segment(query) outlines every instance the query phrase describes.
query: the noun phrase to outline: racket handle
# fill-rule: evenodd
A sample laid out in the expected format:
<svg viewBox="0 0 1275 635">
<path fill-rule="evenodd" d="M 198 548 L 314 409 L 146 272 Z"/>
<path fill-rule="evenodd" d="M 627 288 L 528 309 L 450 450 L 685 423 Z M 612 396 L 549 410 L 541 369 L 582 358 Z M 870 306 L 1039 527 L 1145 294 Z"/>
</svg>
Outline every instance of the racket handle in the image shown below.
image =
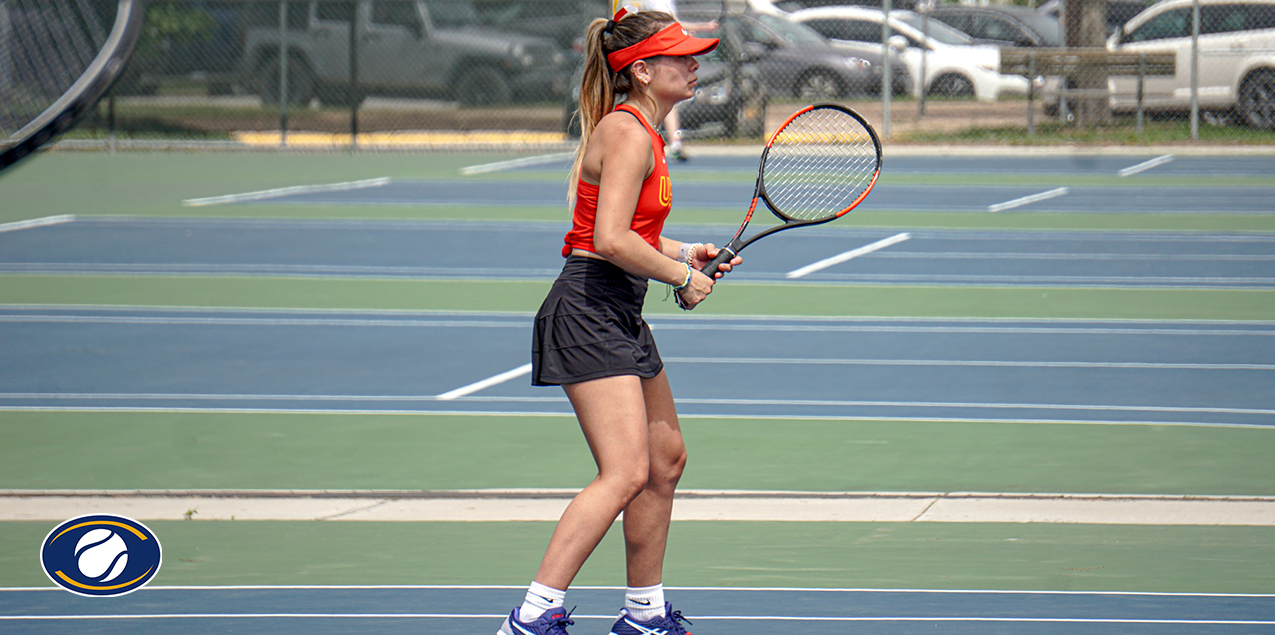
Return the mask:
<svg viewBox="0 0 1275 635">
<path fill-rule="evenodd" d="M 732 247 L 732 243 L 720 249 L 718 254 L 703 267 L 700 271 L 714 279 L 720 264 L 730 261 L 736 254 L 735 250 Z"/>
</svg>

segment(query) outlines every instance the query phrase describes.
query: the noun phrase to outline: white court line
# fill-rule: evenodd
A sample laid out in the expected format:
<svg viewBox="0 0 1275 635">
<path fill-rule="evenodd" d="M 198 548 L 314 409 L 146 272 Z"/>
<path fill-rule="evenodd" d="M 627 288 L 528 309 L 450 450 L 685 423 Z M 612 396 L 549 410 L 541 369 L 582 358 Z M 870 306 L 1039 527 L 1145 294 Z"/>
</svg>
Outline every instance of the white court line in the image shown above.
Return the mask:
<svg viewBox="0 0 1275 635">
<path fill-rule="evenodd" d="M 530 373 L 533 366 L 529 363 L 524 365 L 472 384 L 438 395 L 437 400 L 444 401 L 456 399 Z"/>
<path fill-rule="evenodd" d="M 1068 194 L 1068 188 L 1063 187 L 1041 193 L 1015 199 L 1002 203 L 992 205 L 988 207 L 988 212 L 997 212 L 1018 207 L 1025 205 L 1058 197 Z"/>
<path fill-rule="evenodd" d="M 1275 598 L 1275 593 L 1222 593 L 1188 592 L 1042 590 L 1028 589 L 1019 590 L 999 589 L 933 589 L 837 587 L 771 587 L 665 586 L 665 590 L 749 593 L 845 594 L 988 595 L 1064 596 L 1204 598 Z M 169 591 L 314 590 L 511 590 L 526 589 L 526 585 L 472 584 L 390 584 L 346 585 L 335 584 L 321 585 L 248 585 L 217 586 L 197 585 L 182 586 L 164 585 L 146 586 L 147 591 Z M 0 594 L 19 592 L 33 592 L 59 595 L 66 592 L 59 587 L 44 586 L 40 587 L 0 587 Z M 610 585 L 573 585 L 572 589 L 613 591 L 623 590 L 627 587 Z M 578 488 L 563 491 L 577 492 Z M 608 614 L 607 619 L 615 619 Z"/>
<path fill-rule="evenodd" d="M 1119 170 L 1118 175 L 1122 177 L 1131 176 L 1169 162 L 1174 160 L 1174 155 L 1165 155 Z"/>
<path fill-rule="evenodd" d="M 835 408 L 866 407 L 949 409 L 1004 409 L 1082 411 L 1144 412 L 1275 415 L 1275 409 L 1214 406 L 1178 406 L 977 402 L 855 400 L 714 398 L 678 398 L 680 403 L 704 405 L 763 406 L 802 406 Z M 527 364 L 496 376 L 434 397 L 417 395 L 335 395 L 158 393 L 0 393 L 0 399 L 104 400 L 193 401 L 303 401 L 368 403 L 391 402 L 422 403 L 457 399 L 486 388 L 529 373 L 532 365 Z M 569 403 L 565 396 L 533 396 L 523 397 L 497 396 L 479 397 L 465 399 L 477 403 Z M 74 408 L 54 406 L 20 407 L 0 404 L 0 411 L 28 410 L 42 408 L 57 410 L 69 410 Z M 92 406 L 88 409 L 107 410 L 111 407 Z M 135 406 L 124 406 L 125 410 L 146 408 Z M 207 407 L 193 410 L 212 410 Z"/>
<path fill-rule="evenodd" d="M 802 277 L 806 275 L 849 260 L 856 257 L 873 252 L 909 239 L 911 235 L 907 233 L 902 233 L 864 246 L 811 264 L 786 273 L 787 278 L 792 279 Z"/>
<path fill-rule="evenodd" d="M 716 621 L 834 622 L 923 622 L 1024 623 L 1107 624 L 1214 625 L 1274 625 L 1274 620 L 1229 620 L 1106 618 L 1001 617 L 973 616 L 813 616 L 715 615 L 711 616 L 696 616 L 695 620 Z M 501 618 L 503 614 L 431 613 L 294 613 L 174 613 L 118 614 L 40 615 L 18 615 L 0 616 L 0 621 L 47 621 L 201 619 L 434 619 L 494 620 Z M 572 615 L 574 619 L 612 620 L 615 616 L 609 615 Z"/>
<path fill-rule="evenodd" d="M 752 364 L 757 365 L 775 364 L 790 365 L 907 366 L 946 367 L 974 367 L 1128 369 L 1170 370 L 1275 370 L 1275 364 L 1205 363 L 1108 362 L 1026 361 L 915 359 L 853 359 L 831 358 L 697 358 L 663 357 L 664 362 L 674 363 Z"/>
<path fill-rule="evenodd" d="M 676 330 L 901 333 L 975 333 L 998 334 L 1090 335 L 1236 336 L 1275 337 L 1275 330 L 1148 328 L 1045 326 L 966 326 L 861 325 L 854 322 L 887 321 L 924 322 L 930 321 L 973 322 L 989 321 L 1011 323 L 1018 319 L 947 318 L 940 320 L 921 318 L 872 318 L 804 316 L 713 316 L 721 322 L 685 321 L 680 317 L 664 315 L 654 319 L 653 328 Z M 0 322 L 33 323 L 173 324 L 257 324 L 275 326 L 308 325 L 444 327 L 524 328 L 525 322 L 414 319 L 395 320 L 316 317 L 277 318 L 202 317 L 94 316 L 28 314 L 24 315 L 6 315 L 0 312 Z M 328 315 L 359 314 L 418 315 L 414 312 L 309 309 L 291 310 L 217 307 L 207 311 Z M 1239 320 L 1076 320 L 1053 318 L 1040 318 L 1029 322 L 1054 323 L 1117 322 L 1126 321 L 1131 323 L 1265 325 L 1265 323 Z M 532 314 L 476 312 L 472 313 L 426 312 L 419 315 L 444 315 L 530 318 Z M 95 307 L 78 306 L 82 309 L 101 309 L 114 311 L 155 310 L 155 307 Z M 191 313 L 205 313 L 185 307 L 159 307 L 158 310 Z M 55 309 L 66 308 L 37 305 L 7 305 L 6 309 L 24 308 Z M 810 321 L 814 324 L 794 325 L 782 324 L 791 320 Z M 758 324 L 736 323 L 747 320 Z"/>
<path fill-rule="evenodd" d="M 710 405 L 846 407 L 886 407 L 1020 409 L 1093 411 L 1195 413 L 1275 415 L 1275 409 L 1214 406 L 1155 406 L 1092 404 L 918 401 L 736 398 L 702 398 L 685 397 L 677 399 L 680 403 Z M 527 364 L 501 374 L 434 397 L 419 395 L 340 395 L 217 393 L 0 393 L 0 399 L 104 400 L 193 401 L 297 401 L 373 403 L 384 402 L 420 403 L 456 399 L 529 373 L 532 365 Z M 537 403 L 568 403 L 566 396 L 491 396 L 466 399 L 472 402 Z M 0 410 L 17 409 L 0 405 Z"/>
<path fill-rule="evenodd" d="M 289 195 L 322 192 L 342 191 L 382 186 L 388 184 L 392 180 L 388 177 L 381 177 L 373 179 L 327 184 L 288 187 L 212 197 L 188 199 L 182 201 L 184 206 L 205 206 L 275 198 Z"/>
<path fill-rule="evenodd" d="M 1009 624 L 1145 624 L 1207 626 L 1258 626 L 1275 625 L 1275 621 L 1265 620 L 1151 620 L 1147 618 L 1061 617 L 950 617 L 944 616 L 922 617 L 886 616 L 850 617 L 731 615 L 713 615 L 709 616 L 695 616 L 696 620 L 717 621 L 816 622 L 1005 622 Z M 98 613 L 98 615 L 26 615 L 0 616 L 0 621 L 67 621 L 90 620 L 215 620 L 277 620 L 281 618 L 320 620 L 396 620 L 496 620 L 505 614 L 489 613 L 134 613 L 128 616 L 117 613 Z M 616 620 L 614 615 L 572 615 L 573 620 Z"/>
<path fill-rule="evenodd" d="M 73 222 L 77 218 L 73 215 L 59 215 L 0 224 L 0 232 L 6 232 Z"/>
<path fill-rule="evenodd" d="M 122 407 L 62 407 L 50 406 L 12 407 L 0 405 L 0 412 L 55 412 L 88 413 L 115 412 L 135 413 L 260 414 L 357 415 L 470 416 L 547 418 L 576 416 L 570 411 L 447 410 L 272 408 L 171 408 L 126 406 Z M 1275 426 L 1264 424 L 1226 423 L 1190 421 L 1016 418 L 824 415 L 774 414 L 760 415 L 738 414 L 705 414 L 679 413 L 680 418 L 707 419 L 728 419 L 775 421 L 787 420 L 800 421 L 849 421 L 896 422 L 1041 424 L 1124 426 L 1160 426 L 1272 430 Z"/>
<path fill-rule="evenodd" d="M 1242 598 L 1275 598 L 1275 593 L 1209 593 L 1187 592 L 1040 590 L 974 589 L 915 589 L 901 588 L 771 587 L 665 586 L 666 590 L 689 591 L 789 593 L 807 594 L 820 593 L 955 595 L 1043 595 L 1121 597 L 1127 596 L 1166 597 Z M 184 586 L 162 585 L 146 586 L 147 591 L 224 591 L 257 590 L 488 590 L 526 589 L 526 585 L 472 584 L 383 584 L 351 585 L 330 584 L 300 585 L 246 585 L 195 585 Z M 36 587 L 0 587 L 0 594 L 19 592 L 49 593 L 59 595 L 64 592 L 61 588 L 50 586 Z M 610 585 L 572 585 L 573 590 L 623 590 L 627 587 Z M 575 492 L 579 490 L 570 488 L 561 491 Z"/>
<path fill-rule="evenodd" d="M 460 169 L 460 174 L 465 175 L 483 174 L 532 165 L 536 165 L 573 157 L 575 153 L 559 153 L 535 156 L 477 165 L 467 166 Z"/>
</svg>

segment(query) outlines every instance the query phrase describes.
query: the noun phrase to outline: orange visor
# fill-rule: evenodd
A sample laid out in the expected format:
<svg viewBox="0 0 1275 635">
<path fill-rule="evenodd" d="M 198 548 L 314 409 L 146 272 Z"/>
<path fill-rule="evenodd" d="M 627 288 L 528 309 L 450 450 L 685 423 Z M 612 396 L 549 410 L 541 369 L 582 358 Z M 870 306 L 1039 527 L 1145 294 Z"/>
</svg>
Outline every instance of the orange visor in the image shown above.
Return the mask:
<svg viewBox="0 0 1275 635">
<path fill-rule="evenodd" d="M 673 56 L 698 55 L 710 52 L 718 45 L 719 40 L 715 38 L 701 38 L 693 37 L 687 33 L 680 23 L 675 22 L 651 36 L 633 45 L 611 53 L 606 57 L 613 72 L 617 72 L 635 61 L 658 56 Z"/>
</svg>

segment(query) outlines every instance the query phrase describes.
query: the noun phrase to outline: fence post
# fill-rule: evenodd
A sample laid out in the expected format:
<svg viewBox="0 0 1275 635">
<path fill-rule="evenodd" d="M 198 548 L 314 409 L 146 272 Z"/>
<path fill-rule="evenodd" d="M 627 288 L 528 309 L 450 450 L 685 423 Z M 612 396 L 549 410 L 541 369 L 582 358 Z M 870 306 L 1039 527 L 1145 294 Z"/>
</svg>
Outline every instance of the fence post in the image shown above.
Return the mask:
<svg viewBox="0 0 1275 635">
<path fill-rule="evenodd" d="M 287 32 L 288 8 L 286 0 L 280 0 L 278 13 L 279 21 L 280 60 L 279 65 L 279 105 L 280 147 L 286 147 L 287 143 L 288 76 L 288 49 Z"/>
<path fill-rule="evenodd" d="M 108 139 L 108 150 L 110 154 L 116 153 L 116 99 L 114 86 L 107 95 L 107 117 Z"/>
<path fill-rule="evenodd" d="M 1190 129 L 1190 136 L 1192 141 L 1198 141 L 1199 95 L 1198 75 L 1199 65 L 1199 55 L 1198 40 L 1200 28 L 1200 0 L 1194 0 L 1192 4 L 1191 66 L 1191 81 L 1190 88 L 1191 92 Z"/>
<path fill-rule="evenodd" d="M 1143 133 L 1144 111 L 1144 90 L 1146 70 L 1146 64 L 1145 53 L 1139 53 L 1139 70 L 1137 80 L 1135 129 L 1138 134 Z"/>
<path fill-rule="evenodd" d="M 1035 136 L 1034 107 L 1034 80 L 1036 76 L 1036 51 L 1029 51 L 1028 70 L 1028 81 L 1029 83 L 1027 97 L 1027 118 L 1028 136 Z"/>
<path fill-rule="evenodd" d="M 927 69 L 928 49 L 922 49 L 920 57 L 920 77 L 921 89 L 918 98 L 918 118 L 923 117 L 925 113 L 926 99 L 926 91 L 925 80 Z M 928 6 L 927 11 L 923 14 L 922 33 L 925 42 L 928 43 L 929 35 L 929 23 Z"/>
<path fill-rule="evenodd" d="M 882 50 L 884 67 L 882 93 L 883 109 L 882 136 L 890 138 L 890 107 L 892 95 L 892 87 L 889 39 L 891 30 L 888 22 L 891 9 L 891 0 L 883 0 L 882 5 L 883 18 L 882 25 Z M 922 92 L 924 89 L 924 83 L 922 79 Z"/>
<path fill-rule="evenodd" d="M 352 7 L 349 34 L 349 66 L 351 111 L 350 115 L 351 151 L 357 151 L 358 147 L 357 137 L 358 133 L 358 112 L 360 97 L 358 90 L 359 79 L 358 70 L 358 27 L 360 23 L 358 12 L 360 6 L 355 2 L 349 2 Z"/>
</svg>

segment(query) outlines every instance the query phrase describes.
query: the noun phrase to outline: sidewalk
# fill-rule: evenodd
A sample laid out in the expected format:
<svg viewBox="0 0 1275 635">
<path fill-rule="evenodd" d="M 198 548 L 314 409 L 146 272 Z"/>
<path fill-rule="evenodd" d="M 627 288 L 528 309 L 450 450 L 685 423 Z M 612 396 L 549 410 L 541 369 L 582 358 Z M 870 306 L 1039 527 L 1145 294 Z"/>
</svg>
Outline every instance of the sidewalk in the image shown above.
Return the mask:
<svg viewBox="0 0 1275 635">
<path fill-rule="evenodd" d="M 1275 497 L 1215 497 L 1047 494 L 943 493 L 851 493 L 727 491 L 693 490 L 678 493 L 673 520 L 682 521 L 917 522 L 978 523 L 1057 523 L 1159 525 L 1275 526 Z M 570 490 L 476 490 L 424 492 L 402 491 L 145 491 L 56 491 L 0 490 L 0 521 L 59 521 L 86 514 L 111 513 L 142 520 L 295 520 L 449 522 L 556 521 L 575 492 Z"/>
</svg>

